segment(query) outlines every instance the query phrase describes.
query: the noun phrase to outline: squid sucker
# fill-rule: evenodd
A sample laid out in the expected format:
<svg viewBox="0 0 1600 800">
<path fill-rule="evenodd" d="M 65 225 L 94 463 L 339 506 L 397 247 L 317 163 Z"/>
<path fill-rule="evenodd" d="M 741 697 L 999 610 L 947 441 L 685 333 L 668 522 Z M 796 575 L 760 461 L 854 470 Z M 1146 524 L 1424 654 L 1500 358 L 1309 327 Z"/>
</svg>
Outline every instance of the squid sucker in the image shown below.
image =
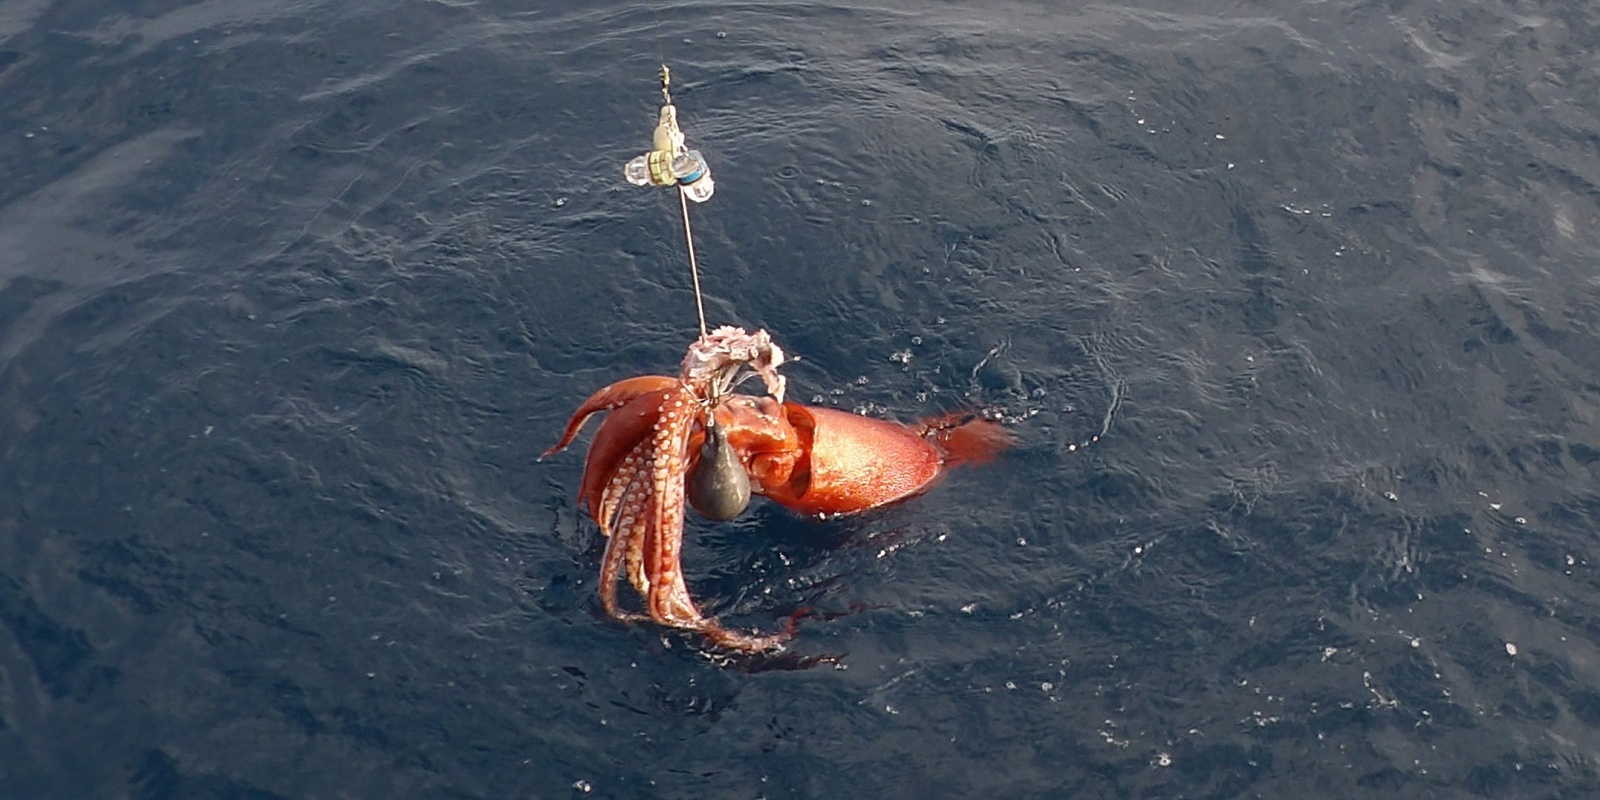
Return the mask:
<svg viewBox="0 0 1600 800">
<path fill-rule="evenodd" d="M 728 520 L 742 512 L 754 492 L 806 516 L 848 514 L 892 504 L 923 492 L 951 465 L 988 461 L 1012 443 L 1012 435 L 996 422 L 969 415 L 950 415 L 913 426 L 784 401 L 785 379 L 777 373 L 785 356 L 766 331 L 723 326 L 692 343 L 677 377 L 646 375 L 618 381 L 595 392 L 572 415 L 561 438 L 541 459 L 568 447 L 591 415 L 607 412 L 588 450 L 578 498 L 607 538 L 600 573 L 600 600 L 607 615 L 622 621 L 643 621 L 699 633 L 716 646 L 736 652 L 771 652 L 781 649 L 793 629 L 765 635 L 735 631 L 702 614 L 688 592 L 680 562 L 686 501 L 711 520 Z M 617 586 L 623 574 L 643 600 L 643 613 L 625 611 L 618 605 Z M 764 384 L 766 395 L 734 394 L 731 389 L 752 373 Z"/>
</svg>

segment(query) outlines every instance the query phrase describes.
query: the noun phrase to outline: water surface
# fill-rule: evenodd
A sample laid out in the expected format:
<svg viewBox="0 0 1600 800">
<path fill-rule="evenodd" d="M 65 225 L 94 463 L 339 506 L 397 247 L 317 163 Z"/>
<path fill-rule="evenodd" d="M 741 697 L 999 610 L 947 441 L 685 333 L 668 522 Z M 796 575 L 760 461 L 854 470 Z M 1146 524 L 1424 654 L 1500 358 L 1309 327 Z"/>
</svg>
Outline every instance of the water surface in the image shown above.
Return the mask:
<svg viewBox="0 0 1600 800">
<path fill-rule="evenodd" d="M 407 797 L 1580 797 L 1600 790 L 1600 663 L 1595 614 L 1600 315 L 1595 14 L 1582 4 L 1152 2 L 1064 9 L 1044 3 L 525 5 L 503 2 L 12 3 L 0 3 L 0 508 L 0 794 L 14 798 Z M 800 400 L 904 420 L 970 407 L 1008 419 L 1023 444 L 996 465 L 958 473 L 916 502 L 859 518 L 813 524 L 764 505 L 733 524 L 692 523 L 685 560 L 696 597 L 729 623 L 770 630 L 802 605 L 816 610 L 792 650 L 842 659 L 814 670 L 749 672 L 711 658 L 691 637 L 604 620 L 595 598 L 596 532 L 574 507 L 581 455 L 534 462 L 587 393 L 619 377 L 672 370 L 696 329 L 675 198 L 624 184 L 620 165 L 647 145 L 665 59 L 688 134 L 715 166 L 718 192 L 694 219 L 711 321 L 765 327 L 792 354 L 791 390 Z"/>
</svg>

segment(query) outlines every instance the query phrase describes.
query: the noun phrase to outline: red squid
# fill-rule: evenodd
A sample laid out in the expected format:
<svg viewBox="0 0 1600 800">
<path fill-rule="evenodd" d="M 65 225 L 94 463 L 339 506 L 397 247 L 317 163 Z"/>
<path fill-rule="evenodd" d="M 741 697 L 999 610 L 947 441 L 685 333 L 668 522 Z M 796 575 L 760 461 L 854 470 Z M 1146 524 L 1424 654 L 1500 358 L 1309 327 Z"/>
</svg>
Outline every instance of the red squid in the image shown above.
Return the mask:
<svg viewBox="0 0 1600 800">
<path fill-rule="evenodd" d="M 566 448 L 593 414 L 609 411 L 590 445 L 578 497 L 608 539 L 601 565 L 600 596 L 606 613 L 619 620 L 649 620 L 664 626 L 699 632 L 713 643 L 738 652 L 779 650 L 790 633 L 759 635 L 730 630 L 700 612 L 690 596 L 682 573 L 681 550 L 686 499 L 711 519 L 728 519 L 740 512 L 752 491 L 803 515 L 839 515 L 873 509 L 917 495 L 933 484 L 950 465 L 988 460 L 1012 443 L 1011 435 L 997 423 L 970 415 L 950 415 L 915 426 L 784 401 L 783 353 L 766 332 L 721 327 L 691 344 L 678 377 L 642 376 L 618 381 L 594 393 L 573 414 L 560 440 L 540 458 Z M 616 586 L 623 573 L 644 600 L 644 615 L 625 611 L 618 604 Z M 732 388 L 752 371 L 765 385 L 767 395 L 734 394 Z"/>
</svg>

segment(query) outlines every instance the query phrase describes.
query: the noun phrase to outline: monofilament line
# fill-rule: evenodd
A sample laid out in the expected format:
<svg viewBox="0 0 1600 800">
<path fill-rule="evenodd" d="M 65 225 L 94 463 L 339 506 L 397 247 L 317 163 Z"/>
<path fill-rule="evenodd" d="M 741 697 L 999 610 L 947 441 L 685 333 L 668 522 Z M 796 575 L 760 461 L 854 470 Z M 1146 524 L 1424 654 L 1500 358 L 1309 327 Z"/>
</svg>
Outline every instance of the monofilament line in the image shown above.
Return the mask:
<svg viewBox="0 0 1600 800">
<path fill-rule="evenodd" d="M 698 271 L 689 216 L 687 194 L 680 186 L 679 194 L 686 239 L 687 251 L 696 303 L 701 339 L 706 338 L 708 334 Z M 670 91 L 670 70 L 663 60 L 660 72 L 661 91 L 664 105 L 671 106 L 672 102 Z"/>
<path fill-rule="evenodd" d="M 699 277 L 688 210 L 686 193 L 680 188 L 679 193 L 686 240 L 688 257 L 692 278 L 701 338 L 706 338 L 708 334 Z"/>
</svg>

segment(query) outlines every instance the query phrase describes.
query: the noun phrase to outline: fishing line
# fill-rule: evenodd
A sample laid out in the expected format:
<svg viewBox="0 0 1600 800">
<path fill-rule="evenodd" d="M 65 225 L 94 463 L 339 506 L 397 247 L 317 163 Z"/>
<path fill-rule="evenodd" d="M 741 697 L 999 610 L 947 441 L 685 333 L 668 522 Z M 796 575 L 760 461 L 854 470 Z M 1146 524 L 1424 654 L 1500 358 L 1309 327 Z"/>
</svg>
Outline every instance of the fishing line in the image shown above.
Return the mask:
<svg viewBox="0 0 1600 800">
<path fill-rule="evenodd" d="M 700 334 L 702 340 L 708 336 L 702 289 L 693 241 L 692 227 L 689 216 L 686 190 L 680 185 L 678 191 L 684 227 L 687 253 L 690 268 Z M 663 105 L 669 106 L 673 105 L 670 90 L 670 70 L 666 63 L 665 40 L 661 11 L 659 5 L 652 5 L 651 12 L 655 21 L 660 69 L 661 90 Z"/>
<path fill-rule="evenodd" d="M 686 244 L 696 304 L 701 338 L 707 338 L 708 332 L 700 283 L 688 211 L 688 202 L 684 191 L 680 188 L 679 193 L 686 238 Z"/>
<path fill-rule="evenodd" d="M 693 242 L 692 227 L 689 214 L 687 193 L 683 186 L 678 186 L 678 192 L 684 226 L 686 247 L 692 280 L 701 339 L 706 338 L 708 333 L 697 261 Z M 667 106 L 673 105 L 670 93 L 670 70 L 666 64 L 662 62 L 660 75 L 663 104 Z"/>
</svg>

